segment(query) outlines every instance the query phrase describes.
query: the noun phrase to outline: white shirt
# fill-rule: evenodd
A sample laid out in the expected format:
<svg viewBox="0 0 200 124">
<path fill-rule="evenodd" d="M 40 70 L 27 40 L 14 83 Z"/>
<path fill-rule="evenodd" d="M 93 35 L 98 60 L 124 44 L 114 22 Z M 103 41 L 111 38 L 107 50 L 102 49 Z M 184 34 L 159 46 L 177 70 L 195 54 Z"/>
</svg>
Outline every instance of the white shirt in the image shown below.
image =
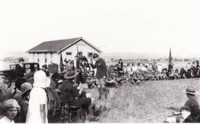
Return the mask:
<svg viewBox="0 0 200 124">
<path fill-rule="evenodd" d="M 131 66 L 127 66 L 127 72 L 131 72 L 132 68 L 131 70 Z"/>
<path fill-rule="evenodd" d="M 138 68 L 137 66 L 132 66 L 132 71 L 135 72 L 139 69 Z"/>
<path fill-rule="evenodd" d="M 15 122 L 14 121 L 7 118 L 7 116 L 3 116 L 0 120 L 0 124 L 15 124 Z"/>
<path fill-rule="evenodd" d="M 47 96 L 45 90 L 39 87 L 35 87 L 31 90 L 30 95 L 30 97 L 28 109 L 26 123 L 30 123 L 33 124 L 31 123 L 35 124 L 42 123 L 42 120 L 40 112 L 40 106 L 41 104 L 45 104 L 46 106 L 46 114 L 47 112 Z M 46 116 L 46 123 L 48 123 L 47 118 L 47 113 Z"/>
</svg>

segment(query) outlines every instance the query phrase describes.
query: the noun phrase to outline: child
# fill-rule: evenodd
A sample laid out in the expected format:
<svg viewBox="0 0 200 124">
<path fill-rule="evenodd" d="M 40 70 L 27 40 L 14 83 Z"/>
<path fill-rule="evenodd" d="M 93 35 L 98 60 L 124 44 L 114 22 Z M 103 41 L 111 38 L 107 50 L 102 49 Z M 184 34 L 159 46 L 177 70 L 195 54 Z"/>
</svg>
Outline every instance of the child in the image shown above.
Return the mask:
<svg viewBox="0 0 200 124">
<path fill-rule="evenodd" d="M 86 80 L 87 85 L 88 83 L 88 88 L 93 88 L 98 86 L 95 84 L 95 79 L 91 77 L 93 76 L 90 74 L 89 74 Z"/>
<path fill-rule="evenodd" d="M 33 88 L 30 93 L 30 96 L 28 110 L 27 114 L 26 123 L 48 123 L 47 116 L 47 95 L 44 88 L 46 88 L 50 86 L 50 79 L 47 77 L 45 72 L 41 70 L 39 71 L 37 71 L 34 75 L 34 79 Z"/>
<path fill-rule="evenodd" d="M 3 115 L 4 116 L 0 117 L 0 123 L 3 124 L 12 124 L 16 123 L 14 121 L 14 119 L 19 111 L 20 111 L 20 107 L 18 103 L 15 99 L 9 99 L 5 101 L 3 105 Z"/>
<path fill-rule="evenodd" d="M 106 85 L 109 86 L 113 86 L 117 88 L 117 83 L 114 76 L 109 75 L 107 79 L 106 80 Z"/>
</svg>

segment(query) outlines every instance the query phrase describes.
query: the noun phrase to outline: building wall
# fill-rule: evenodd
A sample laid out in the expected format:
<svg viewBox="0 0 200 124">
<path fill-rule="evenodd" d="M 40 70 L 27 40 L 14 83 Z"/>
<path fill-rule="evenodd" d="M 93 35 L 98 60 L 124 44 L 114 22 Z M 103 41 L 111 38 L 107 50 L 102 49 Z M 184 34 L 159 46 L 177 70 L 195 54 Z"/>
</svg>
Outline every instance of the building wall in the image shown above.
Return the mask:
<svg viewBox="0 0 200 124">
<path fill-rule="evenodd" d="M 64 64 L 64 59 L 67 58 L 67 60 L 74 60 L 76 55 L 77 55 L 77 49 L 78 51 L 78 52 L 82 52 L 84 56 L 88 57 L 88 53 L 91 52 L 89 53 L 94 53 L 101 54 L 83 41 L 79 41 L 78 43 L 70 47 L 63 51 L 62 51 L 61 55 L 62 53 L 63 62 Z M 39 60 L 40 67 L 42 67 L 42 65 L 47 64 L 47 65 L 51 63 L 51 62 L 55 63 L 59 65 L 60 63 L 60 54 L 56 53 L 36 53 L 32 54 L 34 53 L 29 53 L 29 62 L 38 62 L 38 58 Z M 66 55 L 66 53 L 73 53 L 70 55 Z M 45 62 L 45 57 L 47 60 L 46 64 Z"/>
<path fill-rule="evenodd" d="M 90 52 L 100 54 L 100 53 L 87 44 L 83 41 L 79 41 L 78 43 L 74 45 L 63 51 L 62 52 L 63 61 L 65 58 L 74 60 L 76 55 L 77 55 L 77 52 L 82 52 L 84 56 L 88 57 L 88 53 Z M 68 52 L 70 52 L 73 54 L 70 56 L 65 54 Z"/>
</svg>

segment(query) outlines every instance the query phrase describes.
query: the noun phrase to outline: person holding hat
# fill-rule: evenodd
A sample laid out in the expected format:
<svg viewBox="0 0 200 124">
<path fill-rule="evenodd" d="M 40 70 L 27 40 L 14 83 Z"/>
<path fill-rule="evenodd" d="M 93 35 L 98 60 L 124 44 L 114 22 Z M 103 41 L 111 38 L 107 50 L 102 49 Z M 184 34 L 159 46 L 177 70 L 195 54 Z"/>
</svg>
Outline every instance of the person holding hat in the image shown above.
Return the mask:
<svg viewBox="0 0 200 124">
<path fill-rule="evenodd" d="M 105 88 L 105 81 L 104 81 L 106 78 L 107 74 L 107 70 L 105 61 L 101 58 L 100 58 L 98 54 L 94 53 L 93 55 L 93 59 L 96 61 L 94 66 L 92 62 L 91 61 L 91 66 L 94 70 L 95 68 L 97 69 L 96 74 L 96 83 L 98 84 L 99 98 L 100 100 L 103 94 L 104 94 Z"/>
<path fill-rule="evenodd" d="M 33 124 L 40 123 L 48 123 L 47 116 L 47 95 L 44 88 L 49 87 L 50 85 L 50 80 L 46 75 L 44 71 L 40 70 L 34 74 L 34 79 L 33 88 L 30 93 L 30 96 L 28 110 L 27 114 L 26 123 L 35 123 Z"/>
<path fill-rule="evenodd" d="M 3 124 L 12 124 L 16 123 L 14 121 L 14 119 L 19 111 L 20 111 L 20 107 L 18 103 L 15 99 L 10 99 L 6 100 L 3 104 L 3 116 L 0 117 L 0 123 Z"/>
<path fill-rule="evenodd" d="M 184 106 L 189 107 L 191 110 L 191 114 L 188 118 L 188 121 L 193 122 L 200 122 L 200 114 L 199 105 L 196 97 L 195 96 L 195 89 L 192 87 L 188 87 L 186 90 L 186 94 L 188 98 L 188 99 L 185 104 Z"/>
</svg>

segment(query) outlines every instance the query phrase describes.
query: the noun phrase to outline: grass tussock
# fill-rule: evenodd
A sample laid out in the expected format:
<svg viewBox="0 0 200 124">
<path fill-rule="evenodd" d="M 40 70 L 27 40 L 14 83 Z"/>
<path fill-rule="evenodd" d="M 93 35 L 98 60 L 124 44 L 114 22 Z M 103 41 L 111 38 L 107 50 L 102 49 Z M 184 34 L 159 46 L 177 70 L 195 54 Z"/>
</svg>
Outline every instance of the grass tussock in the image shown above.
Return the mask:
<svg viewBox="0 0 200 124">
<path fill-rule="evenodd" d="M 100 118 L 100 122 L 113 122 L 113 123 L 117 122 L 121 123 L 125 122 L 127 123 L 132 122 L 139 123 L 152 122 L 150 123 L 157 122 L 163 122 L 166 117 L 170 115 L 171 115 L 172 111 L 173 110 L 167 109 L 171 107 L 175 108 L 179 108 L 184 105 L 184 104 L 187 99 L 186 95 L 185 94 L 185 89 L 190 85 L 196 88 L 197 92 L 199 92 L 198 87 L 200 87 L 200 84 L 199 79 L 182 79 L 184 80 L 162 81 L 150 81 L 142 82 L 139 86 L 133 85 L 129 83 L 124 84 L 118 88 L 110 88 L 110 94 L 108 98 L 109 99 L 100 100 L 96 100 L 96 104 L 100 105 L 104 105 L 107 106 L 108 110 L 101 115 Z M 89 90 L 89 92 L 92 93 L 95 98 L 98 98 L 98 94 L 96 89 Z"/>
</svg>

